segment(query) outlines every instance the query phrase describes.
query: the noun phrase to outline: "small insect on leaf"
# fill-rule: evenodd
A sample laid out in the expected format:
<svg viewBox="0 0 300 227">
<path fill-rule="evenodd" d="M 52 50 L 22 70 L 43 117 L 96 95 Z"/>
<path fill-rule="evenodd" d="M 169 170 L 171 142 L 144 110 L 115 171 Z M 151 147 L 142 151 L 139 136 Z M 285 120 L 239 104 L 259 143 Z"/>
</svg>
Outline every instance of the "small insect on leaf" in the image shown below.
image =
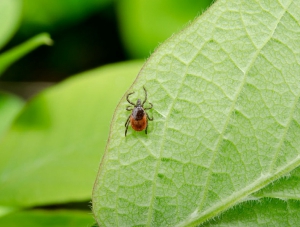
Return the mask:
<svg viewBox="0 0 300 227">
<path fill-rule="evenodd" d="M 143 102 L 141 102 L 141 98 L 137 100 L 136 104 L 135 104 L 129 100 L 129 96 L 133 94 L 134 92 L 129 93 L 126 98 L 128 102 L 132 106 L 127 106 L 126 110 L 131 112 L 131 113 L 128 117 L 125 124 L 125 137 L 130 123 L 131 127 L 136 131 L 140 131 L 144 130 L 147 135 L 148 121 L 153 121 L 153 116 L 151 119 L 149 116 L 147 112 L 145 111 L 151 109 L 153 106 L 153 104 L 149 102 L 150 106 L 151 107 L 144 108 L 144 104 L 146 103 L 147 99 L 147 91 L 145 87 L 143 85 L 143 88 L 145 92 L 145 98 Z"/>
</svg>

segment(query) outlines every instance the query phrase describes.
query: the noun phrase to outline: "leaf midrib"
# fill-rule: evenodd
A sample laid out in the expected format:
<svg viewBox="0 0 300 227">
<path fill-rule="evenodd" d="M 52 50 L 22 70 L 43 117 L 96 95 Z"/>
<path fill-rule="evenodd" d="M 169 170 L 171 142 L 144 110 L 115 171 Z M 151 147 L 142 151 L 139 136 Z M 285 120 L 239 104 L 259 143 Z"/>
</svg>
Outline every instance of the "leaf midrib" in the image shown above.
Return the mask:
<svg viewBox="0 0 300 227">
<path fill-rule="evenodd" d="M 233 194 L 226 199 L 222 203 L 218 203 L 205 211 L 200 214 L 199 214 L 198 218 L 192 218 L 186 222 L 182 222 L 176 226 L 178 227 L 182 226 L 186 227 L 187 226 L 194 226 L 198 224 L 202 223 L 228 209 L 234 205 L 247 200 L 246 198 L 253 193 L 263 188 L 274 181 L 290 172 L 300 165 L 300 156 L 300 155 L 296 158 L 289 164 L 280 169 L 272 175 L 270 174 L 261 175 L 261 177 L 256 181 L 249 185 L 239 192 Z"/>
</svg>

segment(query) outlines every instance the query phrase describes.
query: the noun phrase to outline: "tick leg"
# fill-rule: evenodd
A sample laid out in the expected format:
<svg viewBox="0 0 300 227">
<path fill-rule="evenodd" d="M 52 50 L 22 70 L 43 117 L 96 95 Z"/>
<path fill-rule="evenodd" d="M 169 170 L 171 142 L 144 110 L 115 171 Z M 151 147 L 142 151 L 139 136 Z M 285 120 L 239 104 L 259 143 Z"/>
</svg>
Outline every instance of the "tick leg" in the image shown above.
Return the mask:
<svg viewBox="0 0 300 227">
<path fill-rule="evenodd" d="M 126 123 L 125 124 L 125 138 L 126 136 L 129 124 L 131 114 L 130 116 L 129 114 L 129 118 L 128 116 Z"/>
<path fill-rule="evenodd" d="M 148 114 L 147 112 L 146 114 L 149 121 L 153 121 L 153 115 L 151 119 Z M 148 127 L 148 124 L 147 125 Z"/>
<path fill-rule="evenodd" d="M 134 94 L 134 92 L 129 93 L 126 97 L 126 98 L 128 102 L 129 103 L 134 106 L 135 104 L 130 101 L 129 98 L 130 95 Z"/>
<path fill-rule="evenodd" d="M 145 130 L 145 134 L 147 134 L 148 122 Z"/>
<path fill-rule="evenodd" d="M 143 88 L 145 92 L 145 98 L 142 104 L 143 106 L 144 104 L 147 100 L 147 92 L 144 86 L 143 87 Z"/>
<path fill-rule="evenodd" d="M 125 138 L 127 133 L 127 132 L 129 124 L 128 126 L 127 124 L 125 131 Z"/>
<path fill-rule="evenodd" d="M 149 104 L 152 106 L 145 108 L 143 109 L 146 110 L 152 109 L 153 105 L 153 104 L 149 102 Z"/>
<path fill-rule="evenodd" d="M 130 114 L 126 121 L 125 126 L 125 127 L 129 124 L 130 116 L 131 116 Z"/>
<path fill-rule="evenodd" d="M 127 106 L 126 109 L 128 111 L 132 111 L 133 109 L 133 107 L 131 106 Z"/>
</svg>

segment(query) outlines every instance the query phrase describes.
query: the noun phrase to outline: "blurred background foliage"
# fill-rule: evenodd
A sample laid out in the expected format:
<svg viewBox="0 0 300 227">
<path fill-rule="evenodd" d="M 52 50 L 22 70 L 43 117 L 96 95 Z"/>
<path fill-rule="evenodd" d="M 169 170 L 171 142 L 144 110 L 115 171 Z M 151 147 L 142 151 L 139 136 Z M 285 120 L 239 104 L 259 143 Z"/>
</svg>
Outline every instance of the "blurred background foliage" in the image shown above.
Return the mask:
<svg viewBox="0 0 300 227">
<path fill-rule="evenodd" d="M 110 122 L 117 103 L 132 83 L 145 60 L 166 39 L 183 28 L 212 4 L 212 0 L 189 0 L 185 1 L 177 0 L 63 0 L 0 0 L 0 7 L 0 177 L 0 226 L 88 226 L 94 224 L 90 209 L 90 201 L 93 184 L 108 136 Z M 44 44 L 51 45 L 53 39 L 53 46 L 40 46 Z"/>
<path fill-rule="evenodd" d="M 88 0 L 84 1 L 78 0 L 66 0 L 62 1 L 56 0 L 49 1 L 43 0 L 23 0 L 22 18 L 20 28 L 9 44 L 4 48 L 6 50 L 41 32 L 48 32 L 54 41 L 52 48 L 42 47 L 29 54 L 8 70 L 1 78 L 5 81 L 59 81 L 73 74 L 109 63 L 139 58 L 147 59 L 158 45 L 174 33 L 179 31 L 203 11 L 211 4 L 211 0 L 204 0 L 200 1 L 194 0 L 183 1 L 177 0 L 154 0 L 150 1 L 142 0 Z"/>
</svg>

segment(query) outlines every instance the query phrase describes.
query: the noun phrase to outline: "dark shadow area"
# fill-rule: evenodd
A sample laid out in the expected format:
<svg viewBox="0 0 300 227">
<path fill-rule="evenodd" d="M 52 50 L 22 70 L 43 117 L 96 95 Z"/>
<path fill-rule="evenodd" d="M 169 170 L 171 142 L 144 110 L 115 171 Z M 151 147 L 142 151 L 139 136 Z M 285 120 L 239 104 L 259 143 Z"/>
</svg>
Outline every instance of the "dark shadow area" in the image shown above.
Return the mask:
<svg viewBox="0 0 300 227">
<path fill-rule="evenodd" d="M 60 81 L 74 74 L 79 73 L 106 64 L 125 60 L 125 54 L 119 36 L 117 25 L 116 17 L 113 5 L 111 5 L 78 24 L 59 30 L 49 33 L 54 42 L 54 46 L 42 46 L 31 52 L 15 63 L 2 75 L 0 81 L 31 82 L 36 81 L 55 82 Z M 17 33 L 8 45 L 1 52 L 9 49 L 23 42 L 37 34 L 33 34 L 29 37 L 25 37 Z"/>
<path fill-rule="evenodd" d="M 36 206 L 29 209 L 36 209 L 53 210 L 63 210 L 61 209 L 68 210 L 77 210 L 90 211 L 92 213 L 91 209 L 92 203 L 91 205 L 91 201 L 84 201 L 82 202 L 73 202 L 62 204 L 58 204 L 43 206 Z"/>
</svg>

